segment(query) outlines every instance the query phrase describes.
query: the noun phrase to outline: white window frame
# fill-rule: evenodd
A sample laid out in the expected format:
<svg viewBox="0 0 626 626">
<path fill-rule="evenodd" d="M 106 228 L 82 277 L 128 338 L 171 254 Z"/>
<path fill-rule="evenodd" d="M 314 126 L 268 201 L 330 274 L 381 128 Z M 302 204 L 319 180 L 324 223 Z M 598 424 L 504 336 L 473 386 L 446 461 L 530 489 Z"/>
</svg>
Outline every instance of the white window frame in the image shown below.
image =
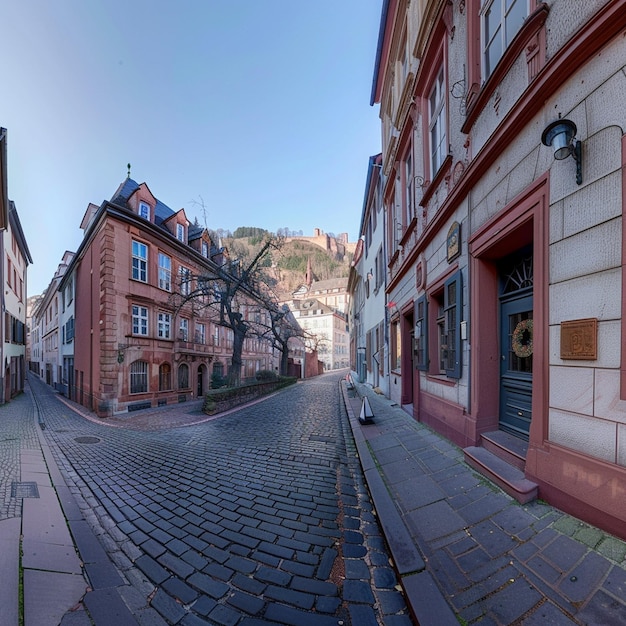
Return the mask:
<svg viewBox="0 0 626 626">
<path fill-rule="evenodd" d="M 406 222 L 404 228 L 408 227 L 412 220 L 414 211 L 413 210 L 413 165 L 412 146 L 409 147 L 406 153 L 403 165 L 404 166 L 405 188 L 405 218 Z"/>
<path fill-rule="evenodd" d="M 521 29 L 530 12 L 530 0 L 484 0 L 480 11 L 481 29 L 481 66 L 483 81 L 489 78 L 515 36 Z M 490 61 L 489 54 L 495 44 L 499 45 L 499 51 Z M 518 20 L 520 8 L 525 11 L 523 19 L 516 24 L 512 21 L 515 16 Z M 496 22 L 491 24 L 490 35 L 487 35 L 490 16 L 496 15 Z M 493 13 L 497 7 L 498 14 Z"/>
<path fill-rule="evenodd" d="M 178 223 L 176 226 L 176 237 L 179 241 L 184 242 L 185 242 L 185 228 L 183 224 Z"/>
<path fill-rule="evenodd" d="M 189 320 L 186 318 L 180 318 L 179 325 L 179 337 L 181 341 L 187 342 L 189 338 Z"/>
<path fill-rule="evenodd" d="M 448 154 L 447 127 L 445 75 L 443 63 L 439 69 L 429 94 L 428 103 L 429 129 L 429 146 L 430 156 L 431 178 L 435 176 L 438 171 L 441 167 Z"/>
<path fill-rule="evenodd" d="M 145 244 L 135 240 L 132 240 L 132 279 L 135 280 L 146 283 L 148 280 L 148 246 Z"/>
<path fill-rule="evenodd" d="M 158 312 L 158 322 L 157 333 L 159 338 L 166 339 L 171 339 L 171 314 L 166 312 Z"/>
<path fill-rule="evenodd" d="M 202 345 L 206 344 L 206 325 L 202 323 L 196 323 L 196 343 L 202 344 Z"/>
<path fill-rule="evenodd" d="M 179 268 L 180 290 L 180 294 L 184 296 L 188 296 L 191 292 L 192 273 L 190 269 L 186 267 L 181 265 Z"/>
<path fill-rule="evenodd" d="M 149 324 L 148 308 L 138 305 L 132 305 L 132 335 L 148 336 Z"/>
<path fill-rule="evenodd" d="M 172 262 L 171 257 L 163 253 L 159 252 L 158 257 L 158 284 L 159 288 L 169 292 L 171 292 L 171 272 Z"/>
<path fill-rule="evenodd" d="M 209 258 L 209 246 L 208 242 L 202 240 L 201 245 L 201 253 L 203 257 L 208 258 Z"/>
</svg>

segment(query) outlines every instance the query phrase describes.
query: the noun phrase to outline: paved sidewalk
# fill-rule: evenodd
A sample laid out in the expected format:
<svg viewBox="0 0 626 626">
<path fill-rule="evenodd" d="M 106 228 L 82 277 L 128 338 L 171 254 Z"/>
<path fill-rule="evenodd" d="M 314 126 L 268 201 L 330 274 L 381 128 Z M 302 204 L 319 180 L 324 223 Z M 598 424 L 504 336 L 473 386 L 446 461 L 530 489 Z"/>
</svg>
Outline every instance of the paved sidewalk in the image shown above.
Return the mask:
<svg viewBox="0 0 626 626">
<path fill-rule="evenodd" d="M 19 623 L 20 552 L 23 584 L 23 617 L 25 626 L 37 626 L 60 623 L 63 615 L 77 605 L 87 590 L 87 583 L 59 499 L 69 495 L 38 425 L 30 391 L 26 392 L 0 408 L 0 437 L 2 441 L 2 483 L 4 499 L 0 521 L 0 577 L 3 582 L 0 586 L 0 626 L 14 626 Z"/>
<path fill-rule="evenodd" d="M 463 451 L 411 417 L 397 405 L 377 394 L 368 386 L 356 383 L 351 390 L 343 380 L 341 386 L 362 467 L 411 610 L 421 626 L 456 626 L 460 623 L 488 625 L 524 624 L 528 626 L 578 624 L 612 626 L 626 623 L 626 543 L 538 501 L 522 506 L 463 462 Z M 374 419 L 365 425 L 359 420 L 365 397 Z"/>
</svg>

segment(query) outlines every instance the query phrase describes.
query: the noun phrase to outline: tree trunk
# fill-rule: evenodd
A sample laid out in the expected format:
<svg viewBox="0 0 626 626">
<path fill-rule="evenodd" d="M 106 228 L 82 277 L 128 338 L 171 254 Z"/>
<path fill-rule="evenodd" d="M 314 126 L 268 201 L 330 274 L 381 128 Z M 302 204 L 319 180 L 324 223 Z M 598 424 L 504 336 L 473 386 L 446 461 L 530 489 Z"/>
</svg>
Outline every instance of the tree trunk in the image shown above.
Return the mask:
<svg viewBox="0 0 626 626">
<path fill-rule="evenodd" d="M 229 369 L 229 386 L 238 386 L 241 382 L 242 358 L 243 345 L 244 343 L 246 331 L 236 327 L 233 332 L 233 350 L 231 362 Z"/>
<path fill-rule="evenodd" d="M 288 376 L 288 360 L 289 350 L 286 342 L 282 348 L 281 354 L 280 369 L 280 374 L 283 376 Z"/>
</svg>

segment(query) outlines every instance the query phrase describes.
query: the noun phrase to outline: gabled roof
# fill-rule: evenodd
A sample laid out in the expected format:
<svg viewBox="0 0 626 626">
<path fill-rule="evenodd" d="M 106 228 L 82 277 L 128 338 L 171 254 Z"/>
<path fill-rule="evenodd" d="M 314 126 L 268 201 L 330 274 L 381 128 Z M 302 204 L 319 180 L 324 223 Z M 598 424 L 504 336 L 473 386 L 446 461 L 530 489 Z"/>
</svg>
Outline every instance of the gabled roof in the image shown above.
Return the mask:
<svg viewBox="0 0 626 626">
<path fill-rule="evenodd" d="M 7 180 L 7 132 L 5 128 L 0 127 L 0 230 L 6 228 L 8 223 L 8 216 L 9 208 Z"/>
<path fill-rule="evenodd" d="M 28 265 L 33 263 L 26 241 L 26 240 L 17 211 L 16 207 L 13 201 L 9 201 L 9 220 L 13 234 L 22 253 Z"/>
<path fill-rule="evenodd" d="M 141 186 L 131 178 L 127 178 L 120 186 L 111 199 L 111 203 L 121 206 L 125 208 L 130 208 L 127 203 L 132 194 Z M 156 199 L 156 203 L 154 211 L 155 217 L 155 224 L 160 225 L 166 220 L 175 214 L 173 210 L 158 199 Z"/>
<path fill-rule="evenodd" d="M 385 35 L 391 34 L 387 32 L 388 26 L 388 17 L 390 6 L 390 2 L 395 5 L 395 0 L 383 0 L 383 1 L 376 54 L 370 101 L 371 106 L 380 101 L 380 94 L 384 77 L 384 63 L 383 56 L 385 49 L 385 44 L 389 45 Z"/>
</svg>

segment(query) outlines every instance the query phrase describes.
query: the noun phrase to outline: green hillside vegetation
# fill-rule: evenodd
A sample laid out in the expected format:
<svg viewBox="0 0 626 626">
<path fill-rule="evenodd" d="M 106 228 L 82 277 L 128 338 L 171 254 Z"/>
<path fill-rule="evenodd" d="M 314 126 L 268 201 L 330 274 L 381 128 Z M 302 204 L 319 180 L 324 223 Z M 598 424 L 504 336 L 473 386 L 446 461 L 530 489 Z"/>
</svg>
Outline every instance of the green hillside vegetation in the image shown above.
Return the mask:
<svg viewBox="0 0 626 626">
<path fill-rule="evenodd" d="M 336 278 L 348 278 L 352 254 L 348 254 L 342 259 L 336 259 L 333 254 L 307 241 L 293 240 L 285 243 L 279 251 L 273 251 L 263 261 L 261 265 L 270 285 L 277 291 L 290 291 L 294 290 L 305 281 L 308 261 L 310 260 L 315 281 Z M 234 232 L 222 237 L 222 245 L 229 249 L 231 259 L 241 259 L 244 268 L 250 262 L 262 247 L 264 239 L 269 233 L 264 229 L 253 227 L 239 227 Z"/>
</svg>

